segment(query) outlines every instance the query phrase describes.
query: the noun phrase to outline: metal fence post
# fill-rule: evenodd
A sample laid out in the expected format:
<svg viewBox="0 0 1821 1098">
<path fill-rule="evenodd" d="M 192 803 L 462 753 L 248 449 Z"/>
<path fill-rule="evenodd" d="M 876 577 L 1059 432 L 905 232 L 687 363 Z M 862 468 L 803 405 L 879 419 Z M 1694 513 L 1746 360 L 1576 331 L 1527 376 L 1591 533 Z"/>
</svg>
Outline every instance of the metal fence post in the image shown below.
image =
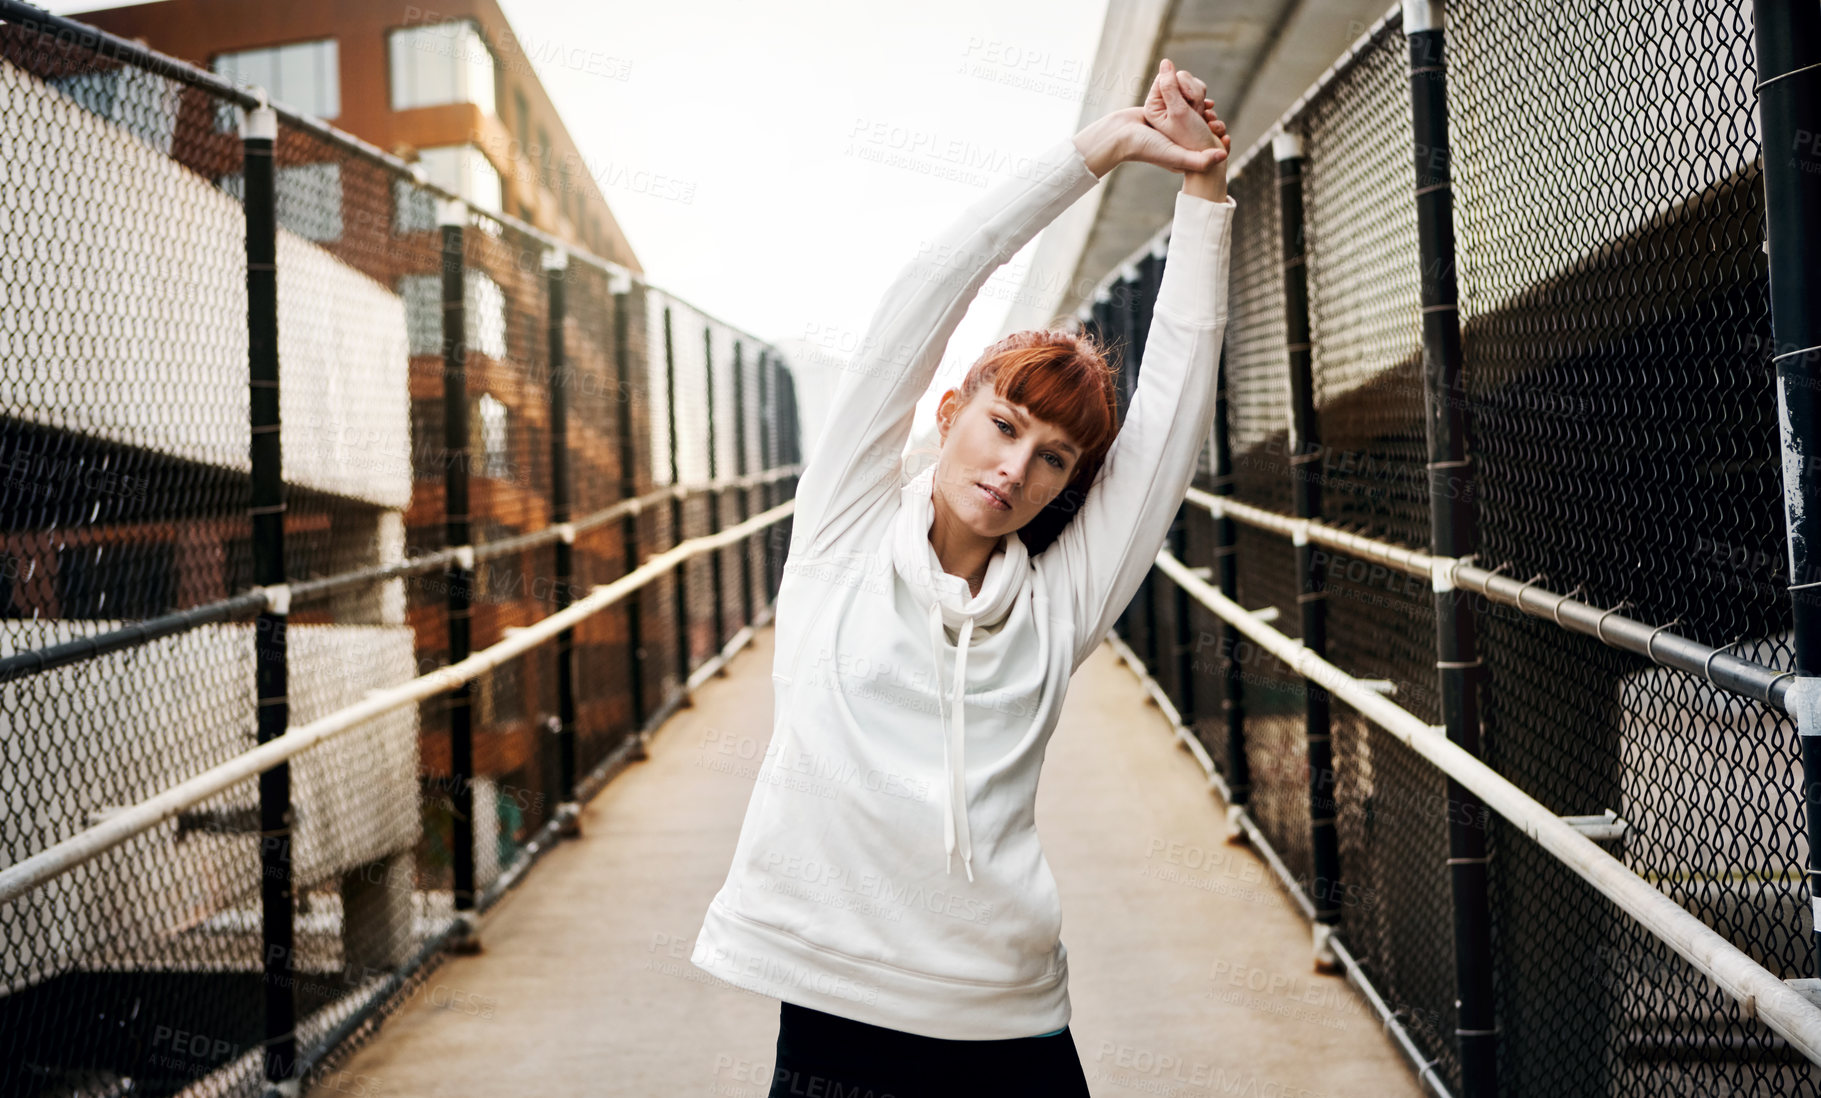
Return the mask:
<svg viewBox="0 0 1821 1098">
<path fill-rule="evenodd" d="M 1779 411 L 1795 671 L 1802 680 L 1821 675 L 1821 515 L 1813 504 L 1821 492 L 1816 470 L 1821 436 L 1821 279 L 1812 274 L 1814 241 L 1821 238 L 1821 16 L 1815 5 L 1757 1 L 1753 4 L 1759 72 L 1757 91 L 1761 122 L 1769 279 Z M 1814 720 L 1799 718 L 1808 847 L 1807 880 L 1813 904 L 1821 911 L 1821 736 Z M 1820 936 L 1813 955 L 1821 959 Z M 1811 929 L 1821 936 L 1821 920 Z"/>
<path fill-rule="evenodd" d="M 1478 547 L 1476 508 L 1472 505 L 1473 467 L 1466 448 L 1468 423 L 1455 265 L 1443 4 L 1438 0 L 1405 0 L 1403 29 L 1407 37 L 1415 168 L 1414 189 L 1421 267 L 1421 302 L 1432 553 L 1453 557 L 1472 555 Z M 1456 1034 L 1465 1098 L 1495 1098 L 1497 1091 L 1497 1033 L 1493 995 L 1488 882 L 1488 828 L 1485 809 L 1474 795 L 1450 777 L 1447 786 L 1457 1012 Z M 1437 627 L 1437 667 L 1441 714 L 1449 739 L 1476 756 L 1480 753 L 1481 714 L 1479 690 L 1484 671 L 1477 644 L 1478 598 L 1437 572 L 1432 584 Z"/>
<path fill-rule="evenodd" d="M 676 376 L 671 308 L 667 305 L 663 312 L 667 414 L 667 430 L 670 482 L 673 488 L 670 500 L 672 527 L 672 547 L 684 540 L 684 504 L 679 487 L 681 483 L 677 426 Z M 694 704 L 688 686 L 691 663 L 691 644 L 687 597 L 687 560 L 680 560 L 673 570 L 673 607 L 676 644 L 676 669 L 681 706 Z"/>
<path fill-rule="evenodd" d="M 567 431 L 570 367 L 567 362 L 564 335 L 567 308 L 566 293 L 567 251 L 550 247 L 543 255 L 547 291 L 551 459 L 552 523 L 563 531 L 555 545 L 555 611 L 569 607 L 574 580 L 573 531 L 566 526 L 572 519 L 572 492 Z M 574 628 L 562 630 L 556 639 L 558 764 L 560 834 L 572 837 L 579 834 L 579 806 L 576 802 L 577 761 L 576 728 L 577 717 L 574 668 Z"/>
<path fill-rule="evenodd" d="M 775 395 L 780 415 L 780 437 L 776 440 L 779 463 L 793 465 L 801 462 L 800 444 L 801 440 L 798 430 L 794 381 L 787 371 L 780 370 L 772 380 L 776 385 Z M 784 559 L 779 562 L 778 581 L 781 586 L 783 569 L 788 566 L 789 547 L 794 536 L 794 517 L 785 519 Z M 799 475 L 793 473 L 786 488 L 780 481 L 780 489 L 793 499 Z"/>
<path fill-rule="evenodd" d="M 263 745 L 285 734 L 288 727 L 287 595 L 284 550 L 284 499 L 281 436 L 276 261 L 276 210 L 274 158 L 278 118 L 262 99 L 261 106 L 247 111 L 242 125 L 249 379 L 252 568 L 254 584 L 278 590 L 258 616 L 255 630 L 257 741 Z M 265 1035 L 264 1080 L 279 1093 L 296 1094 L 294 1075 L 297 1066 L 295 950 L 294 943 L 295 906 L 291 840 L 293 820 L 289 763 L 281 763 L 259 774 L 260 853 Z"/>
<path fill-rule="evenodd" d="M 1224 686 L 1221 707 L 1224 718 L 1227 766 L 1229 842 L 1246 842 L 1248 833 L 1239 826 L 1239 816 L 1250 802 L 1251 783 L 1245 736 L 1244 669 L 1239 657 L 1242 635 L 1236 625 L 1222 618 L 1219 643 Z M 1229 424 L 1229 376 L 1223 348 L 1217 381 L 1216 410 L 1213 431 L 1213 466 L 1212 493 L 1218 497 L 1231 497 L 1235 491 L 1235 476 Z M 1220 510 L 1214 516 L 1214 569 L 1219 590 L 1223 596 L 1237 602 L 1239 595 L 1235 521 Z"/>
<path fill-rule="evenodd" d="M 1173 700 L 1183 727 L 1193 728 L 1197 719 L 1193 669 L 1194 641 L 1190 626 L 1191 602 L 1187 589 L 1171 582 L 1169 594 L 1174 629 L 1170 649 L 1174 657 L 1172 670 L 1176 695 Z M 1171 528 L 1169 540 L 1170 552 L 1179 560 L 1186 560 L 1188 539 L 1187 504 L 1179 505 L 1177 516 Z"/>
<path fill-rule="evenodd" d="M 1306 273 L 1302 183 L 1304 152 L 1300 134 L 1282 132 L 1273 141 L 1279 195 L 1290 405 L 1289 463 L 1296 516 L 1306 519 L 1320 518 L 1322 447 L 1314 403 Z M 1314 959 L 1317 970 L 1337 973 L 1342 966 L 1328 939 L 1340 920 L 1337 815 L 1337 782 L 1332 753 L 1330 699 L 1327 690 L 1311 679 L 1304 679 L 1313 874 L 1310 890 L 1315 912 Z M 1326 657 L 1325 558 L 1299 533 L 1295 538 L 1302 645 L 1319 656 Z"/>
<path fill-rule="evenodd" d="M 745 413 L 746 405 L 742 341 L 734 342 L 734 384 L 733 388 L 736 462 L 735 475 L 743 479 L 749 472 Z M 755 602 L 752 590 L 752 543 L 749 539 L 740 546 L 740 568 L 742 599 L 742 628 L 751 626 L 755 615 Z M 744 522 L 751 518 L 751 486 L 743 484 L 737 495 L 739 503 L 739 521 Z"/>
<path fill-rule="evenodd" d="M 466 205 L 458 200 L 441 200 L 437 206 L 442 246 L 443 369 L 445 544 L 458 553 L 446 572 L 449 664 L 459 663 L 471 655 L 471 608 L 474 568 L 469 507 L 469 422 L 466 387 L 464 230 L 467 218 Z M 451 768 L 453 900 L 457 918 L 465 922 L 457 950 L 471 953 L 479 948 L 475 911 L 478 897 L 475 878 L 475 827 L 473 804 L 472 681 L 465 682 L 449 693 Z"/>
<path fill-rule="evenodd" d="M 628 298 L 632 289 L 630 277 L 615 272 L 609 286 L 613 301 L 613 343 L 619 443 L 620 496 L 623 501 L 638 498 L 637 451 L 633 437 L 632 403 L 635 395 L 629 390 L 630 350 L 627 334 Z M 644 686 L 647 653 L 642 641 L 643 590 L 624 600 L 627 617 L 627 640 L 632 744 L 627 757 L 634 760 L 647 759 L 643 731 L 647 710 Z M 632 573 L 640 564 L 637 510 L 626 513 L 621 520 L 622 576 Z"/>
<path fill-rule="evenodd" d="M 706 389 L 708 472 L 711 485 L 719 479 L 718 453 L 715 408 L 715 388 L 712 329 L 704 325 L 703 336 Z M 709 553 L 713 609 L 711 617 L 714 638 L 711 652 L 717 652 L 726 641 L 724 598 L 724 548 Z M 721 529 L 724 492 L 717 485 L 706 492 L 709 511 L 709 535 L 718 534 Z M 719 674 L 725 676 L 723 667 Z"/>
<path fill-rule="evenodd" d="M 773 451 L 774 436 L 772 418 L 776 413 L 770 374 L 772 365 L 769 353 L 761 349 L 758 372 L 759 434 L 760 469 L 768 474 L 779 463 Z M 761 546 L 765 604 L 769 606 L 775 597 L 775 562 L 774 545 L 778 539 L 784 524 L 778 523 L 767 527 Z M 759 486 L 761 512 L 768 510 L 774 505 L 776 483 L 768 476 Z"/>
</svg>

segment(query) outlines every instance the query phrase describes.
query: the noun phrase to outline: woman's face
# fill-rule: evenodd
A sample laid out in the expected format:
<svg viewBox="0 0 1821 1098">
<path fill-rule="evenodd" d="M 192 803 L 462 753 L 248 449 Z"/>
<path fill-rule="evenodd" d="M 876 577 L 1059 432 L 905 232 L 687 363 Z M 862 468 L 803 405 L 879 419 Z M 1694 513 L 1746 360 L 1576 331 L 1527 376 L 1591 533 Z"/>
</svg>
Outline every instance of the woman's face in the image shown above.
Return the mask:
<svg viewBox="0 0 1821 1098">
<path fill-rule="evenodd" d="M 955 388 L 944 393 L 937 411 L 942 447 L 934 488 L 960 523 L 983 537 L 996 537 L 1022 528 L 1068 485 L 1079 463 L 1081 450 L 1061 427 L 1032 415 L 1026 408 L 1002 397 L 990 385 L 983 385 L 966 405 Z"/>
</svg>

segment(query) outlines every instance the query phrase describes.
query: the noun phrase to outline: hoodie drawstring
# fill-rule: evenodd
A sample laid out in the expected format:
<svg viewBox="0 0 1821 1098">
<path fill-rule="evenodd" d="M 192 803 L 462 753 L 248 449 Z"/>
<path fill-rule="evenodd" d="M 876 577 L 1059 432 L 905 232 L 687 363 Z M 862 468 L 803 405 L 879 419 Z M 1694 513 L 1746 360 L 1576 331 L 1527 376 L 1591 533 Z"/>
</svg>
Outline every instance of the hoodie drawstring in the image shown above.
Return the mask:
<svg viewBox="0 0 1821 1098">
<path fill-rule="evenodd" d="M 945 825 L 946 872 L 952 873 L 953 856 L 959 848 L 970 883 L 974 878 L 971 868 L 971 834 L 968 822 L 965 780 L 965 695 L 967 658 L 975 619 L 970 614 L 962 625 L 957 649 L 952 723 L 944 710 L 942 701 L 941 662 L 944 633 L 943 618 L 940 605 L 932 602 L 929 617 L 929 630 L 936 673 L 938 706 L 944 725 L 944 756 L 947 781 L 947 807 Z"/>
</svg>

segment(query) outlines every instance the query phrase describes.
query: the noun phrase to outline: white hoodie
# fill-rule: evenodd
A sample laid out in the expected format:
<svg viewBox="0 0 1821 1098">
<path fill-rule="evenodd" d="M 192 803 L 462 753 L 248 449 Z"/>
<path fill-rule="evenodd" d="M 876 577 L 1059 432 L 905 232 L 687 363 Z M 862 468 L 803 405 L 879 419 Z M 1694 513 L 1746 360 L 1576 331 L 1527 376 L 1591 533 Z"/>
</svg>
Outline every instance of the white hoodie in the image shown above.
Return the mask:
<svg viewBox="0 0 1821 1098">
<path fill-rule="evenodd" d="M 859 354 L 838 382 L 819 444 L 798 481 L 792 540 L 777 601 L 774 723 L 725 883 L 711 902 L 690 960 L 731 985 L 886 1028 L 952 1040 L 1031 1037 L 1064 1027 L 1071 1017 L 1058 892 L 1034 825 L 1038 772 L 1071 675 L 1101 641 L 1154 564 L 1211 430 L 1219 352 L 1227 314 L 1228 255 L 1234 206 L 1178 193 L 1164 272 L 1134 396 L 1101 472 L 1070 525 L 1035 558 L 1014 533 L 991 559 L 978 595 L 941 568 L 931 543 L 933 464 L 905 484 L 900 462 L 916 404 L 931 382 L 948 340 L 987 277 L 1098 181 L 1070 138 L 1059 142 L 984 195 L 896 278 L 877 310 Z"/>
</svg>

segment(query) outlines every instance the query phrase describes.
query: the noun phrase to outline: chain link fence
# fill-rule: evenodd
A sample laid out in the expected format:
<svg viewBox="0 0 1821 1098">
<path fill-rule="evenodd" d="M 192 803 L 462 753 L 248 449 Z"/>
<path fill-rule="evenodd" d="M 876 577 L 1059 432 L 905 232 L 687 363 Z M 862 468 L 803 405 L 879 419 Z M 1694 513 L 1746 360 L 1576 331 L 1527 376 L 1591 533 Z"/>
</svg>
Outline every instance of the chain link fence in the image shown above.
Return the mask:
<svg viewBox="0 0 1821 1098">
<path fill-rule="evenodd" d="M 318 1084 L 397 1006 L 434 990 L 460 1011 L 488 1006 L 427 982 L 442 956 L 472 940 L 463 916 L 486 907 L 574 822 L 574 806 L 619 771 L 743 631 L 768 617 L 790 531 L 783 514 L 638 582 L 629 593 L 466 682 L 390 708 L 128 826 L 156 798 L 273 746 L 260 715 L 276 708 L 292 732 L 346 714 L 543 623 L 688 539 L 719 533 L 788 501 L 798 460 L 793 381 L 778 351 L 595 257 L 429 187 L 408 166 L 314 120 L 277 111 L 212 75 L 17 4 L 0 9 L 0 522 L 0 1095 L 253 1095 L 290 1078 Z M 260 559 L 277 549 L 283 576 L 262 581 Z M 273 261 L 254 259 L 263 223 Z M 283 506 L 260 504 L 262 482 Z"/>
<path fill-rule="evenodd" d="M 1432 551 L 1432 515 L 1459 516 L 1476 535 L 1476 565 L 1531 587 L 1517 602 L 1474 595 L 1459 606 L 1477 640 L 1478 753 L 1487 764 L 1781 981 L 1816 976 L 1799 735 L 1779 692 L 1731 689 L 1713 669 L 1731 658 L 1774 685 L 1795 667 L 1770 286 L 1760 66 L 1750 3 L 1448 4 L 1438 28 L 1404 26 L 1405 4 L 1388 12 L 1255 149 L 1239 159 L 1229 187 L 1237 203 L 1218 430 L 1170 551 L 1290 638 L 1301 637 L 1304 598 L 1292 536 L 1301 517 L 1375 545 L 1369 553 L 1316 545 L 1326 659 L 1431 727 L 1457 729 L 1438 649 L 1438 596 L 1429 572 L 1385 565 L 1393 549 Z M 1433 1091 L 1476 1095 L 1817 1094 L 1821 1076 L 1803 1052 L 1517 826 L 1460 791 L 1421 753 L 1337 698 L 1322 728 L 1308 724 L 1309 682 L 1157 570 L 1120 626 L 1133 658 L 1163 687 L 1224 788 L 1310 912 L 1338 898 L 1334 934 Z M 1458 828 L 1481 832 L 1491 965 L 1482 980 L 1456 962 L 1464 908 L 1451 862 Z M 1305 285 L 1314 435 L 1293 433 L 1288 278 Z M 1144 271 L 1109 284 L 1082 320 L 1103 335 L 1128 333 L 1154 289 Z M 1424 329 L 1442 281 L 1458 285 L 1458 390 L 1448 391 Z M 1469 1065 L 1461 1000 L 1481 998 L 1496 1019 L 1491 1075 Z M 1430 434 L 1447 404 L 1465 424 L 1466 471 L 1441 477 Z M 1649 633 L 1640 653 L 1560 623 L 1563 605 Z M 1339 879 L 1324 879 L 1313 854 L 1311 804 L 1333 808 Z M 1453 240 L 1428 239 L 1418 195 L 1450 184 Z M 1422 78 L 1445 82 L 1445 143 L 1414 109 Z M 1705 674 L 1670 665 L 1661 653 L 1674 637 L 1707 654 Z M 1319 514 L 1294 514 L 1298 476 L 1319 482 Z M 1333 772 L 1310 774 L 1308 743 L 1332 740 Z M 1812 135 L 1793 134 L 1799 159 L 1821 172 Z"/>
</svg>

